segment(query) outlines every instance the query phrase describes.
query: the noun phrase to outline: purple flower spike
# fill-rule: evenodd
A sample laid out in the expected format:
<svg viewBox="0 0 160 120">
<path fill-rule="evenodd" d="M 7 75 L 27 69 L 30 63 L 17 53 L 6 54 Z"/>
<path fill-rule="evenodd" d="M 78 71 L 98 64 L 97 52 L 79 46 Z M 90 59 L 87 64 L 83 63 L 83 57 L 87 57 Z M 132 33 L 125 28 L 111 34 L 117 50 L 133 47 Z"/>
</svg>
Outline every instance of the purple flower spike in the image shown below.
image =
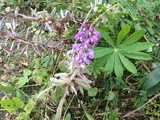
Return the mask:
<svg viewBox="0 0 160 120">
<path fill-rule="evenodd" d="M 90 64 L 90 60 L 94 58 L 94 51 L 92 49 L 92 44 L 98 44 L 98 40 L 101 36 L 99 32 L 95 30 L 92 26 L 89 28 L 84 24 L 82 24 L 82 31 L 78 32 L 74 37 L 74 39 L 78 40 L 81 43 L 72 45 L 72 50 L 74 50 L 76 54 L 75 55 L 74 60 L 78 65 L 82 64 L 84 65 L 88 65 Z"/>
</svg>

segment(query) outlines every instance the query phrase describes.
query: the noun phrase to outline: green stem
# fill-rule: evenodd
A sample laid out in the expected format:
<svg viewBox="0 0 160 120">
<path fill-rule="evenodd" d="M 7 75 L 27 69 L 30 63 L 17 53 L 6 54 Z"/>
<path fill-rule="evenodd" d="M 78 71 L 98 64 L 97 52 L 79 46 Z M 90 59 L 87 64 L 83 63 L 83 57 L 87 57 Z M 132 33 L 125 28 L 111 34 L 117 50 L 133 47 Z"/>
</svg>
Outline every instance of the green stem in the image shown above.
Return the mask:
<svg viewBox="0 0 160 120">
<path fill-rule="evenodd" d="M 49 86 L 51 87 L 47 88 L 38 94 L 37 98 L 35 99 L 39 99 L 41 95 L 42 95 L 52 88 L 53 88 L 53 86 Z"/>
<path fill-rule="evenodd" d="M 72 0 L 72 6 L 74 9 L 75 5 L 75 0 Z"/>
<path fill-rule="evenodd" d="M 72 102 L 74 97 L 75 97 L 75 93 L 72 97 L 72 99 L 70 101 L 69 105 L 68 105 L 64 114 L 64 118 L 65 117 L 68 110 Z"/>
<path fill-rule="evenodd" d="M 143 35 L 146 41 L 149 42 L 149 41 L 146 36 L 147 35 Z"/>
<path fill-rule="evenodd" d="M 92 24 L 93 25 L 102 17 L 110 10 L 119 5 L 121 4 L 118 3 L 108 9 L 97 18 L 95 20 Z"/>
<path fill-rule="evenodd" d="M 24 93 L 20 88 L 19 91 L 29 99 L 28 95 Z"/>
</svg>

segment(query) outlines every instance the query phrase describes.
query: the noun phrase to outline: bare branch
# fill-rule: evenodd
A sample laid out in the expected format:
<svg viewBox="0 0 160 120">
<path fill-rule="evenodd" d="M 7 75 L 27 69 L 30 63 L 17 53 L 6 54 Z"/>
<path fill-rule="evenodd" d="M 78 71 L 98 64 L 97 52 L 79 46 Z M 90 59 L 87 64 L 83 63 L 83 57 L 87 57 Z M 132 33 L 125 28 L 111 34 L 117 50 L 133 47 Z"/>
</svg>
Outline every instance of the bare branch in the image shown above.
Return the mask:
<svg viewBox="0 0 160 120">
<path fill-rule="evenodd" d="M 135 110 L 132 111 L 123 116 L 123 117 L 127 117 L 132 114 L 140 110 L 152 101 L 158 97 L 160 97 L 160 93 L 157 94 L 150 99 L 144 104 Z"/>
</svg>

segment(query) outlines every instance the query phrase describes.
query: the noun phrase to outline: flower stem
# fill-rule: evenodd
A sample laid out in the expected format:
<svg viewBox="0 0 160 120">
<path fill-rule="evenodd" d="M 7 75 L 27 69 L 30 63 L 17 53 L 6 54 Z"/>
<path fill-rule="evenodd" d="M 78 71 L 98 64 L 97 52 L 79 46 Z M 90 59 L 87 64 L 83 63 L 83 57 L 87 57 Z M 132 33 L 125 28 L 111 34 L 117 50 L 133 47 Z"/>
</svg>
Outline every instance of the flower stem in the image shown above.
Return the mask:
<svg viewBox="0 0 160 120">
<path fill-rule="evenodd" d="M 103 18 L 104 13 L 105 14 L 110 10 L 119 5 L 121 4 L 118 3 L 108 9 L 97 18 L 95 20 L 92 24 L 92 27 L 102 16 Z"/>
<path fill-rule="evenodd" d="M 42 95 L 52 88 L 54 87 L 52 86 L 51 86 L 47 88 L 40 93 L 38 95 L 36 99 L 39 99 L 41 95 Z"/>
<path fill-rule="evenodd" d="M 61 120 L 62 111 L 63 105 L 65 101 L 65 97 L 66 98 L 69 86 L 67 85 L 65 88 L 64 94 L 60 101 L 59 105 L 58 106 L 55 118 L 55 120 Z"/>
<path fill-rule="evenodd" d="M 68 105 L 66 111 L 65 109 L 64 117 L 65 117 L 68 110 L 72 102 L 74 97 L 75 97 L 76 94 L 74 94 L 71 99 L 69 104 Z"/>
</svg>

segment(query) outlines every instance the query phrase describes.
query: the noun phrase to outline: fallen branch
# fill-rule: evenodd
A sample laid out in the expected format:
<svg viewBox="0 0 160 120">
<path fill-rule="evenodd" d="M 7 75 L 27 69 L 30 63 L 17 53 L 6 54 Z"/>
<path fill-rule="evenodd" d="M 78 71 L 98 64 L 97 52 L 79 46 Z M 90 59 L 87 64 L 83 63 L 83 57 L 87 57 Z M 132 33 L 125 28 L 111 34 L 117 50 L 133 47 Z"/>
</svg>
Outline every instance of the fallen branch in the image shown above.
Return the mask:
<svg viewBox="0 0 160 120">
<path fill-rule="evenodd" d="M 157 94 L 150 99 L 144 104 L 135 110 L 132 111 L 123 116 L 123 117 L 127 117 L 132 114 L 140 110 L 152 101 L 156 98 L 160 96 L 160 93 Z"/>
</svg>

